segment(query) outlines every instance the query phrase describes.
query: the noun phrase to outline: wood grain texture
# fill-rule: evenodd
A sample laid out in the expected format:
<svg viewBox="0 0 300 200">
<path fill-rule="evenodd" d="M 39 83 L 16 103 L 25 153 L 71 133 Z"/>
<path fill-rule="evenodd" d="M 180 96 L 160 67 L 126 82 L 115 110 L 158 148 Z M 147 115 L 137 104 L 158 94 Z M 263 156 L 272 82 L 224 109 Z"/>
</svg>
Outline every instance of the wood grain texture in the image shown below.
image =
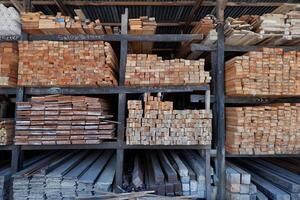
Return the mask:
<svg viewBox="0 0 300 200">
<path fill-rule="evenodd" d="M 160 145 L 187 145 L 198 144 L 207 145 L 211 144 L 211 123 L 212 115 L 211 111 L 208 112 L 204 110 L 177 110 L 173 109 L 173 102 L 167 101 L 162 101 L 157 97 L 147 95 L 144 106 L 144 110 L 142 107 L 142 101 L 136 100 L 128 100 L 128 115 L 126 129 L 127 144 Z"/>
<path fill-rule="evenodd" d="M 16 86 L 17 82 L 18 64 L 18 47 L 17 43 L 13 43 L 3 42 L 4 43 L 0 43 L 0 86 Z"/>
<path fill-rule="evenodd" d="M 118 63 L 117 58 L 110 44 L 102 41 L 90 41 L 68 42 L 46 41 L 34 41 L 30 42 L 26 41 L 19 41 L 19 64 L 18 85 L 25 86 L 76 86 L 80 87 L 85 86 L 102 86 L 117 85 L 117 77 Z"/>
</svg>

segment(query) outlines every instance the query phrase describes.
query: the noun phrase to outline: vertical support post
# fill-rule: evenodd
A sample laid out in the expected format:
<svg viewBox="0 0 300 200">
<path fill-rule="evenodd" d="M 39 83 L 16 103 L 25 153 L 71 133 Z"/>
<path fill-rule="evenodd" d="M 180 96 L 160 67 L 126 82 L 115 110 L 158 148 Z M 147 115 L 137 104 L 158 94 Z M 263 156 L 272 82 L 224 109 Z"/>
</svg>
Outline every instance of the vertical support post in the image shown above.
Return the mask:
<svg viewBox="0 0 300 200">
<path fill-rule="evenodd" d="M 116 192 L 121 192 L 120 187 L 121 189 L 122 183 L 123 170 L 124 152 L 123 146 L 124 142 L 125 121 L 126 101 L 126 94 L 121 92 L 118 96 L 118 132 L 117 138 L 118 144 L 117 154 L 116 171 L 116 183 L 115 188 Z M 120 86 L 124 86 L 125 80 L 125 72 L 127 55 L 128 41 L 126 40 L 121 40 L 120 55 L 119 77 L 119 84 Z M 121 20 L 121 34 L 127 34 L 128 22 L 128 10 L 126 7 L 125 12 L 126 13 L 122 15 Z"/>
<path fill-rule="evenodd" d="M 23 4 L 25 11 L 25 12 L 29 12 L 33 9 L 32 8 L 31 0 L 23 0 Z"/>
<path fill-rule="evenodd" d="M 205 93 L 205 109 L 208 113 L 210 110 L 210 90 L 206 90 Z"/>
<path fill-rule="evenodd" d="M 216 54 L 217 58 L 216 67 L 216 75 L 215 79 L 217 84 L 215 90 L 215 96 L 216 108 L 217 116 L 216 114 L 217 132 L 217 172 L 219 181 L 217 191 L 217 199 L 225 199 L 225 141 L 225 128 L 224 93 L 224 80 L 225 82 L 224 75 L 224 12 L 227 1 L 225 0 L 217 0 L 216 8 L 217 12 L 217 22 L 218 20 L 217 29 L 218 38 L 217 43 L 217 49 Z"/>
<path fill-rule="evenodd" d="M 11 164 L 12 172 L 14 173 L 22 169 L 23 163 L 23 158 L 21 150 L 21 147 L 18 145 L 13 145 L 12 149 L 11 158 Z M 22 102 L 24 99 L 24 89 L 25 88 L 21 87 L 17 89 L 16 100 L 16 102 Z M 15 117 L 16 119 L 16 116 Z"/>
<path fill-rule="evenodd" d="M 205 172 L 206 188 L 206 200 L 211 200 L 211 174 L 210 165 L 211 167 L 210 162 L 210 149 L 206 149 L 205 152 Z"/>
</svg>

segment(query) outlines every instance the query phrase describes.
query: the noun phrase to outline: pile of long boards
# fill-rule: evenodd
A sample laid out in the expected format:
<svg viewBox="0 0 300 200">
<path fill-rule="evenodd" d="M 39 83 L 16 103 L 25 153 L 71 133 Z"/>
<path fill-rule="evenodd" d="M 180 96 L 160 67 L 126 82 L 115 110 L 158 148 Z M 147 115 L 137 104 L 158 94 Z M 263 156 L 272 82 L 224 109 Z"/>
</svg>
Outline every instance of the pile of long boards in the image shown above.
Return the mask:
<svg viewBox="0 0 300 200">
<path fill-rule="evenodd" d="M 203 109 L 201 110 L 191 110 L 187 109 L 181 110 L 177 110 L 173 109 L 173 101 L 164 101 L 160 100 L 160 97 L 151 96 L 150 94 L 145 94 L 144 101 L 144 105 L 141 100 L 128 100 L 128 115 L 126 129 L 126 139 L 127 144 L 134 145 L 140 144 L 145 145 L 195 145 L 199 144 L 204 145 L 210 145 L 212 137 L 212 129 L 211 125 L 212 121 L 212 111 Z"/>
<path fill-rule="evenodd" d="M 74 151 L 70 153 L 66 152 L 58 152 L 54 153 L 14 174 L 13 175 L 13 199 L 17 200 L 32 199 L 49 199 L 53 200 L 64 199 L 73 199 L 77 197 L 89 197 L 104 192 L 111 192 L 115 174 L 116 156 L 112 150 L 105 151 Z"/>
<path fill-rule="evenodd" d="M 16 102 L 16 123 L 15 144 L 22 145 L 32 144 L 33 145 L 44 145 L 67 144 L 99 144 L 105 139 L 113 139 L 116 125 L 111 120 L 114 116 L 110 114 L 111 106 L 108 101 L 104 99 L 82 96 L 49 95 L 50 96 L 32 97 L 30 102 Z"/>
<path fill-rule="evenodd" d="M 31 35 L 40 35 L 44 34 L 49 35 L 68 35 L 75 34 L 73 35 L 84 34 L 94 35 L 113 34 L 114 29 L 110 26 L 103 26 L 99 19 L 92 21 L 85 18 L 84 13 L 80 9 L 76 9 L 77 15 L 74 19 L 68 16 L 63 16 L 59 11 L 56 16 L 49 15 L 45 15 L 40 12 L 34 12 L 22 13 L 21 20 L 22 18 L 22 24 L 24 32 L 25 32 Z"/>
<path fill-rule="evenodd" d="M 226 95 L 233 96 L 253 96 L 258 95 L 268 96 L 270 95 L 275 96 L 286 95 L 290 96 L 295 95 L 300 95 L 300 52 L 292 51 L 284 52 L 283 49 L 277 48 L 263 48 L 262 50 L 250 52 L 242 56 L 238 56 L 231 59 L 225 63 L 225 75 Z"/>
<path fill-rule="evenodd" d="M 129 34 L 136 35 L 151 35 L 155 34 L 157 25 L 154 17 L 142 16 L 140 18 L 134 19 L 129 19 Z M 131 42 L 131 49 L 132 53 L 151 53 L 153 45 L 153 42 Z"/>
<path fill-rule="evenodd" d="M 300 129 L 300 104 L 295 104 L 286 103 L 282 104 L 273 104 L 265 106 L 230 107 L 226 108 L 226 151 L 233 154 L 250 154 L 248 155 L 257 154 L 300 154 L 300 134 L 298 130 Z"/>
<path fill-rule="evenodd" d="M 243 173 L 240 173 L 241 175 L 245 173 L 251 176 L 251 183 L 256 185 L 257 191 L 257 199 L 260 200 L 276 199 L 277 200 L 296 200 L 300 199 L 300 172 L 299 168 L 300 164 L 300 160 L 296 158 L 254 158 L 242 158 L 232 160 L 238 168 L 242 169 Z"/>
<path fill-rule="evenodd" d="M 19 41 L 19 58 L 18 81 L 18 85 L 27 86 L 75 86 L 79 87 L 86 86 L 94 86 L 92 87 L 102 86 L 117 85 L 118 60 L 110 44 L 102 41 L 71 41 L 67 42 L 57 41 Z"/>
<path fill-rule="evenodd" d="M 229 162 L 226 162 L 226 167 L 225 171 L 226 175 L 226 199 L 229 200 L 256 200 L 257 198 L 257 190 L 256 186 L 252 183 L 251 182 L 251 174 L 248 173 L 241 168 L 234 164 Z"/>
<path fill-rule="evenodd" d="M 12 188 L 11 187 L 11 183 L 12 169 L 8 162 L 4 161 L 6 160 L 1 160 L 0 167 L 0 199 L 2 200 L 6 200 L 10 199 L 9 196 L 10 193 Z M 23 167 L 27 168 L 28 167 L 43 159 L 49 155 L 51 155 L 48 153 L 46 154 L 41 154 L 32 156 L 34 157 L 25 158 L 24 160 Z"/>
<path fill-rule="evenodd" d="M 157 195 L 176 196 L 191 196 L 199 198 L 204 198 L 206 194 L 205 179 L 205 159 L 197 152 L 192 150 L 170 151 L 161 151 L 142 152 L 138 153 L 134 156 L 131 155 L 131 161 L 124 179 L 130 184 L 125 186 L 134 191 L 153 190 Z"/>
<path fill-rule="evenodd" d="M 160 57 L 154 54 L 128 54 L 127 59 L 126 69 L 125 76 L 125 84 L 131 86 L 155 86 L 162 85 L 160 86 L 171 85 L 201 85 L 210 83 L 211 78 L 209 72 L 204 70 L 205 61 L 204 59 L 194 60 L 176 59 L 168 60 L 164 60 Z"/>
<path fill-rule="evenodd" d="M 13 42 L 1 42 L 0 45 L 0 86 L 16 86 L 18 75 L 17 77 L 18 71 L 18 44 Z"/>
<path fill-rule="evenodd" d="M 0 145 L 9 145 L 13 143 L 14 131 L 14 120 L 12 119 L 4 119 L 0 120 Z"/>
<path fill-rule="evenodd" d="M 16 9 L 13 7 L 7 7 L 2 4 L 0 4 L 0 17 L 1 15 L 0 22 L 0 35 L 21 35 L 21 23 L 20 16 Z"/>
</svg>

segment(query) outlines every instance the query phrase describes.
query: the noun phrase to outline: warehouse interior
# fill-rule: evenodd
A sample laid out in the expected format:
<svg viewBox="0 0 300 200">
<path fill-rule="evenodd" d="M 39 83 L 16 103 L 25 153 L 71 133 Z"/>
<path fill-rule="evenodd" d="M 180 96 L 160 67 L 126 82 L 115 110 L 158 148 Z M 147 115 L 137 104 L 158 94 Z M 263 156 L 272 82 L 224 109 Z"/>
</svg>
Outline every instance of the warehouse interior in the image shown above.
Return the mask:
<svg viewBox="0 0 300 200">
<path fill-rule="evenodd" d="M 0 0 L 0 75 L 0 199 L 56 199 L 108 199 L 112 200 L 131 199 L 160 199 L 273 200 L 277 199 L 292 200 L 300 198 L 300 0 L 294 0 L 141 0 L 135 1 L 117 0 Z"/>
</svg>

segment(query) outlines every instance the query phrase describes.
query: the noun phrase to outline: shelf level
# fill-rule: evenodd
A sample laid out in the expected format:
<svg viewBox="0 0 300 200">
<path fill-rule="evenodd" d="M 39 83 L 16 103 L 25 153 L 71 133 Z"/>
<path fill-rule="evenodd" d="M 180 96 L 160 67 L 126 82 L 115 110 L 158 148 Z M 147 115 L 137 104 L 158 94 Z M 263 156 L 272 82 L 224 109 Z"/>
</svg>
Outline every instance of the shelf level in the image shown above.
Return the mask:
<svg viewBox="0 0 300 200">
<path fill-rule="evenodd" d="M 127 149 L 200 149 L 210 149 L 211 146 L 209 145 L 124 145 L 124 148 Z"/>
<path fill-rule="evenodd" d="M 199 86 L 172 86 L 146 87 L 128 87 L 124 86 L 106 87 L 25 87 L 25 95 L 38 95 L 61 94 L 70 94 L 68 95 L 75 94 L 111 94 L 128 93 L 126 94 L 135 93 L 143 93 L 166 92 L 170 92 L 168 93 L 177 92 L 183 92 L 204 91 L 209 90 L 209 85 L 201 85 Z M 0 94 L 16 94 L 18 88 L 0 88 Z"/>
<path fill-rule="evenodd" d="M 66 150 L 85 149 L 117 149 L 118 147 L 118 143 L 116 142 L 104 142 L 100 144 L 79 144 L 61 145 L 21 145 L 21 149 L 24 150 Z"/>
<path fill-rule="evenodd" d="M 14 145 L 0 145 L 0 150 L 12 150 L 13 146 Z"/>
</svg>

